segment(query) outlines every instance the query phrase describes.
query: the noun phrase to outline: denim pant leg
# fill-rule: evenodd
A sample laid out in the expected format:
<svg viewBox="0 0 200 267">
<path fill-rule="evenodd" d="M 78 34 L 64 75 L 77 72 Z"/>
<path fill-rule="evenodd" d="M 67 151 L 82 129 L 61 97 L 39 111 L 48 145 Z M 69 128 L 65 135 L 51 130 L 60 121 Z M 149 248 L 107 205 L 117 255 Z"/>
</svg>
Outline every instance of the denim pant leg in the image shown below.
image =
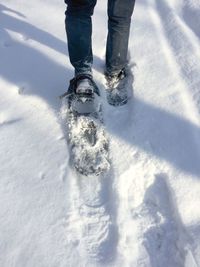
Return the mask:
<svg viewBox="0 0 200 267">
<path fill-rule="evenodd" d="M 130 30 L 131 18 L 134 8 L 135 0 L 108 0 L 108 34 L 107 38 L 106 57 L 106 72 L 110 74 L 114 74 L 119 72 L 122 68 L 126 66 L 127 62 L 128 43 Z"/>
<path fill-rule="evenodd" d="M 92 74 L 92 69 L 91 71 L 93 60 L 91 35 L 92 37 L 92 25 L 91 16 L 93 15 L 93 11 L 97 0 L 64 0 L 67 5 L 67 9 L 65 13 L 66 16 L 65 19 L 66 32 L 68 41 L 68 48 L 70 61 L 75 69 L 75 75 L 82 74 Z"/>
</svg>

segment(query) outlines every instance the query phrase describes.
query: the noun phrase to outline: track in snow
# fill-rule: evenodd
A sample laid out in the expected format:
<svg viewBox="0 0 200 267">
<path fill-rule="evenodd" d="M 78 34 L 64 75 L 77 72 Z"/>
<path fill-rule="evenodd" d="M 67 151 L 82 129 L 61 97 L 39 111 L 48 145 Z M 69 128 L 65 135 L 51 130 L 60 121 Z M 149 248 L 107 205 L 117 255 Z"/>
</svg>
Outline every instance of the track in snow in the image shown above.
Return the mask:
<svg viewBox="0 0 200 267">
<path fill-rule="evenodd" d="M 101 129 L 101 133 L 97 136 L 98 142 L 95 149 L 101 148 L 101 142 L 108 141 L 108 148 L 102 156 L 102 165 L 104 168 L 100 175 L 90 173 L 87 175 L 82 174 L 75 170 L 73 159 L 70 162 L 71 171 L 74 178 L 70 183 L 70 190 L 72 193 L 70 198 L 71 206 L 71 210 L 66 222 L 66 230 L 68 233 L 68 239 L 67 243 L 79 254 L 84 265 L 88 266 L 90 261 L 96 264 L 101 263 L 109 264 L 107 263 L 114 260 L 117 238 L 117 230 L 115 226 L 115 213 L 114 202 L 112 198 L 113 193 L 112 190 L 112 184 L 113 178 L 112 163 L 110 166 L 109 151 L 109 142 L 108 138 L 104 132 L 104 126 L 100 125 Z M 70 118 L 66 115 L 67 109 L 67 104 L 64 100 L 61 109 L 61 125 L 62 123 L 64 133 L 68 136 L 70 133 L 71 128 L 67 121 Z M 81 151 L 78 151 L 77 156 L 81 157 Z M 73 137 L 77 138 L 76 142 L 80 141 L 75 134 Z M 77 145 L 77 149 L 79 149 L 83 147 Z M 79 131 L 74 127 L 74 132 Z"/>
<path fill-rule="evenodd" d="M 79 255 L 79 260 L 83 261 L 83 266 L 94 266 L 91 264 L 109 264 L 113 259 L 116 252 L 117 232 L 115 225 L 115 211 L 111 202 L 112 193 L 110 188 L 112 188 L 112 175 L 103 180 L 99 180 L 103 177 L 93 177 L 91 181 L 91 177 L 81 177 L 74 173 L 70 188 L 72 192 L 70 199 L 71 199 L 71 210 L 66 222 L 66 226 L 67 242 L 71 247 L 70 251 L 74 251 L 73 256 L 71 255 L 73 262 L 74 253 Z M 98 197 L 98 205 L 95 204 L 97 201 Z M 91 202 L 94 200 L 94 204 Z"/>
<path fill-rule="evenodd" d="M 167 184 L 168 176 L 161 174 L 156 175 L 152 184 L 146 189 L 142 205 L 141 205 L 136 209 L 132 209 L 131 213 L 134 219 L 138 220 L 139 227 L 142 234 L 140 238 L 142 243 L 149 255 L 150 266 L 154 267 L 165 266 L 172 266 L 183 267 L 184 265 L 186 253 L 186 245 L 184 240 L 180 223 L 176 213 L 177 209 L 174 205 L 171 192 Z"/>
<path fill-rule="evenodd" d="M 200 52 L 199 48 L 200 36 L 198 21 L 200 14 L 200 5 L 198 1 L 186 0 L 176 8 L 165 0 L 138 0 L 134 14 L 130 44 L 131 64 L 134 60 L 134 81 L 132 91 L 134 98 L 124 107 L 114 108 L 107 105 L 104 97 L 106 126 L 111 142 L 112 171 L 107 180 L 101 181 L 97 179 L 90 181 L 78 179 L 67 163 L 66 145 L 63 137 L 65 129 L 60 130 L 57 121 L 57 106 L 55 96 L 62 93 L 66 73 L 65 50 L 65 42 L 57 37 L 57 28 L 46 26 L 50 33 L 46 32 L 33 13 L 23 15 L 14 9 L 18 4 L 3 0 L 6 5 L 0 5 L 0 13 L 2 21 L 0 32 L 1 66 L 1 78 L 9 81 L 15 85 L 1 83 L 1 103 L 0 130 L 3 137 L 0 141 L 2 156 L 1 166 L 5 166 L 1 182 L 1 201 L 2 205 L 0 222 L 2 243 L 0 265 L 30 266 L 111 267 L 195 267 L 200 266 L 200 215 L 192 214 L 196 219 L 185 225 L 188 213 L 181 203 L 187 203 L 189 207 L 195 207 L 199 194 L 194 190 L 199 181 L 200 143 L 199 117 L 200 113 Z M 94 76 L 102 87 L 102 58 L 96 57 Z M 104 51 L 105 35 L 97 28 L 95 33 L 100 42 L 94 44 L 97 51 Z M 99 8 L 97 14 L 102 22 L 102 14 L 106 14 L 105 6 L 98 0 Z M 99 205 L 91 204 L 92 200 L 87 197 L 95 194 L 101 200 Z M 24 0 L 20 0 L 19 8 L 27 10 Z M 39 1 L 34 1 L 36 6 L 46 6 Z M 52 7 L 60 5 L 55 1 L 51 1 Z M 6 4 L 14 8 L 7 9 Z M 30 23 L 36 21 L 35 26 Z M 53 111 L 48 106 L 53 106 Z"/>
<path fill-rule="evenodd" d="M 200 82 L 200 75 L 199 77 L 200 69 L 200 62 L 199 64 L 200 51 L 199 47 L 200 43 L 199 36 L 194 34 L 198 32 L 192 23 L 194 31 L 191 30 L 180 16 L 178 16 L 165 0 L 163 1 L 156 0 L 157 13 L 160 17 L 160 20 L 165 33 L 166 38 L 168 41 L 171 47 L 174 58 L 178 65 L 179 66 L 180 76 L 186 84 L 187 90 L 194 102 L 199 114 L 200 114 L 200 96 L 199 92 Z M 184 11 L 184 16 L 188 22 L 188 16 L 191 16 L 190 11 L 185 8 Z M 200 6 L 199 9 L 195 9 L 195 16 L 196 18 L 198 13 L 200 16 Z M 197 25 L 198 25 L 198 20 L 196 21 Z M 187 12 L 189 13 L 187 17 Z"/>
</svg>

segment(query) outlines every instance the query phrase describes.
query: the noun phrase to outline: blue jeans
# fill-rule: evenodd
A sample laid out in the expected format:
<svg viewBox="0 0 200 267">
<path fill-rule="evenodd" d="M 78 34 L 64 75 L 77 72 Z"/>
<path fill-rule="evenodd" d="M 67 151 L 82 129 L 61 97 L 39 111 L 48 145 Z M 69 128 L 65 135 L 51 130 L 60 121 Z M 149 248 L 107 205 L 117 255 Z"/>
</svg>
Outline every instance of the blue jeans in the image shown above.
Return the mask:
<svg viewBox="0 0 200 267">
<path fill-rule="evenodd" d="M 91 17 L 93 14 L 94 9 L 97 0 L 64 0 L 67 5 L 65 24 L 68 42 L 68 48 L 70 60 L 71 63 L 75 69 L 75 75 L 82 74 L 92 74 L 92 69 L 93 58 L 92 49 L 92 42 L 91 38 L 92 34 L 92 24 Z M 127 64 L 127 60 L 128 44 L 131 20 L 132 13 L 134 8 L 135 0 L 108 0 L 108 30 L 106 50 L 106 72 L 110 75 L 117 73 Z"/>
</svg>

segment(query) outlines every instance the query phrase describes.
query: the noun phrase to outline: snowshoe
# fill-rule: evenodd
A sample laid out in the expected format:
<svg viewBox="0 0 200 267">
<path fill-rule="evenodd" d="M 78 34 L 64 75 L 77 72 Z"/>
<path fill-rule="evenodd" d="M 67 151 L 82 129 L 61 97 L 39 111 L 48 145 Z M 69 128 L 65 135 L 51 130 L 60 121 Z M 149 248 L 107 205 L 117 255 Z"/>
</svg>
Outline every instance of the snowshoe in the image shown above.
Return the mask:
<svg viewBox="0 0 200 267">
<path fill-rule="evenodd" d="M 108 140 L 105 134 L 103 123 L 101 104 L 99 100 L 99 91 L 91 76 L 85 75 L 81 75 L 71 80 L 68 91 L 62 96 L 64 109 L 62 113 L 66 116 L 66 120 L 68 131 L 68 141 L 70 148 L 71 161 L 76 170 L 81 174 L 87 176 L 92 174 L 99 175 L 109 169 L 108 150 Z"/>
<path fill-rule="evenodd" d="M 130 70 L 124 68 L 117 74 L 111 75 L 107 73 L 105 73 L 106 83 L 106 90 L 107 100 L 110 105 L 117 106 L 121 106 L 127 103 L 130 96 L 129 97 L 128 88 L 130 87 L 132 79 L 132 75 L 130 71 Z"/>
</svg>

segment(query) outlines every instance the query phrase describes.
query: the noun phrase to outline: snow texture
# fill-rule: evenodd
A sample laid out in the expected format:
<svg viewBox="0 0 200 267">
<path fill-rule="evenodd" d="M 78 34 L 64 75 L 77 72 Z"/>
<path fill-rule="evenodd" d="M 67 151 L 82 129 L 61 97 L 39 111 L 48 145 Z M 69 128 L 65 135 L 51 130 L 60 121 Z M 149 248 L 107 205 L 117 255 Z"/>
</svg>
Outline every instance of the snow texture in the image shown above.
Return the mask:
<svg viewBox="0 0 200 267">
<path fill-rule="evenodd" d="M 109 139 L 110 172 L 102 179 L 92 175 L 86 179 L 75 172 L 70 163 L 67 139 L 68 134 L 61 120 L 59 96 L 67 90 L 69 80 L 73 77 L 73 70 L 68 60 L 64 21 L 65 6 L 63 2 L 54 0 L 50 1 L 1 0 L 0 9 L 0 177 L 0 266 L 7 267 L 127 267 L 200 267 L 200 96 L 200 0 L 169 1 L 165 0 L 137 0 L 131 28 L 129 50 L 130 63 L 134 79 L 130 87 L 132 96 L 126 105 L 118 107 L 109 106 L 106 99 L 104 72 L 105 47 L 107 31 L 106 1 L 98 1 L 93 18 L 94 77 L 101 91 L 104 121 L 104 130 Z"/>
<path fill-rule="evenodd" d="M 69 97 L 64 97 L 62 100 L 61 114 L 61 118 L 63 121 L 63 127 L 68 134 L 69 153 L 72 165 L 78 172 L 86 176 L 90 175 L 88 174 L 100 175 L 106 172 L 110 169 L 109 156 L 108 148 L 109 144 L 108 138 L 106 135 L 103 122 L 101 106 L 100 102 L 95 103 L 95 110 L 88 115 L 78 115 L 73 109 L 72 105 L 73 99 L 69 100 Z"/>
</svg>

